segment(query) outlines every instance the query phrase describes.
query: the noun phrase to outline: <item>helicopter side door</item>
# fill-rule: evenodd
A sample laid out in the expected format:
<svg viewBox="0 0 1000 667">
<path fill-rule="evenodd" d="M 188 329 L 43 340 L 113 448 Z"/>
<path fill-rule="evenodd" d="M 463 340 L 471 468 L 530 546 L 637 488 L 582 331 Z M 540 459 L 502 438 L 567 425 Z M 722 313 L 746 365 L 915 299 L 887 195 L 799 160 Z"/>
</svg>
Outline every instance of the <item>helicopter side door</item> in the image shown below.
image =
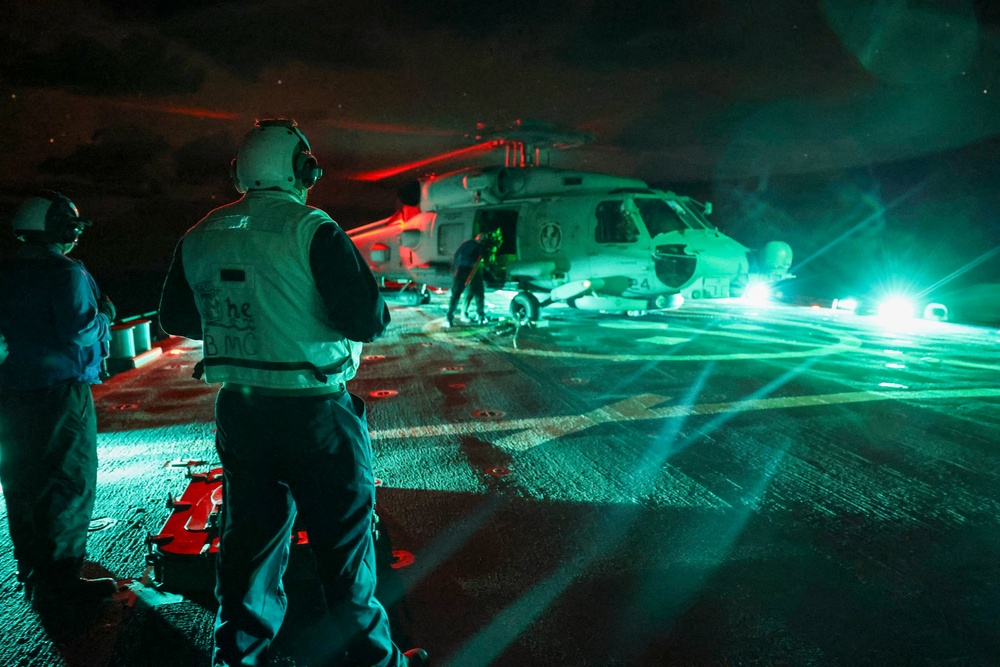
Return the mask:
<svg viewBox="0 0 1000 667">
<path fill-rule="evenodd" d="M 485 276 L 487 283 L 501 285 L 506 281 L 505 268 L 508 262 L 517 259 L 517 226 L 520 213 L 519 207 L 505 207 L 501 208 L 482 208 L 477 210 L 473 226 L 473 234 L 491 235 L 500 230 L 500 244 L 497 248 L 494 256 L 489 259 Z"/>
</svg>

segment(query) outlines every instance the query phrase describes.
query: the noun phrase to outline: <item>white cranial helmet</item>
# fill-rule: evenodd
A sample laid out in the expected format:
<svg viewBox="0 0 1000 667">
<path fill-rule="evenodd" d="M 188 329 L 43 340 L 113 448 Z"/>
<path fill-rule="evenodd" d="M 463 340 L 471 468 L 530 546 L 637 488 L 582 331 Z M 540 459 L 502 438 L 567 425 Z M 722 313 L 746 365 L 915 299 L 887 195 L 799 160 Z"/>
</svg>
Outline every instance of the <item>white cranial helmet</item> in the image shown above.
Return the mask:
<svg viewBox="0 0 1000 667">
<path fill-rule="evenodd" d="M 265 119 L 256 121 L 255 126 L 242 140 L 231 170 L 235 187 L 240 193 L 258 189 L 279 189 L 292 192 L 311 188 L 323 173 L 312 153 L 308 140 L 298 128 L 294 120 L 286 119 Z"/>
<path fill-rule="evenodd" d="M 48 192 L 40 196 L 30 197 L 17 211 L 12 222 L 13 229 L 15 236 L 23 241 L 67 244 L 76 243 L 84 230 L 92 222 L 80 217 L 78 209 L 72 201 L 60 193 Z"/>
</svg>

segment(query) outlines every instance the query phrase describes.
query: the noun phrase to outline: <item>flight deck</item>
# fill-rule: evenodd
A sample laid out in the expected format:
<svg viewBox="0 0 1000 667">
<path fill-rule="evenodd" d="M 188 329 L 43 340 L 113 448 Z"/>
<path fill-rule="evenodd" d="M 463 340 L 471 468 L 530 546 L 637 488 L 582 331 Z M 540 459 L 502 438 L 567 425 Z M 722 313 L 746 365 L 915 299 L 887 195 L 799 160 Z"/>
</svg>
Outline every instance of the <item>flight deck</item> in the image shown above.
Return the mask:
<svg viewBox="0 0 1000 667">
<path fill-rule="evenodd" d="M 365 346 L 362 367 L 347 388 L 368 402 L 383 539 L 390 540 L 398 592 L 384 600 L 398 626 L 400 647 L 422 646 L 437 666 L 886 665 L 996 665 L 1000 654 L 1000 330 L 922 319 L 892 321 L 824 308 L 694 301 L 679 309 L 629 317 L 547 307 L 540 322 L 518 327 L 492 299 L 490 324 L 443 327 L 446 302 L 437 295 L 429 305 L 392 307 L 393 323 L 384 338 Z M 170 514 L 167 499 L 184 491 L 188 473 L 215 465 L 212 414 L 215 389 L 190 377 L 201 347 L 190 340 L 166 339 L 160 357 L 94 388 L 99 420 L 99 487 L 90 541 L 90 572 L 110 572 L 125 588 L 97 620 L 73 631 L 43 626 L 16 588 L 9 538 L 2 532 L 0 665 L 209 665 L 213 616 L 209 580 L 204 595 L 182 595 L 155 585 L 148 541 Z M 276 643 L 275 665 L 305 665 L 317 637 L 305 623 L 316 610 L 315 582 L 306 575 L 289 578 L 290 613 Z"/>
</svg>

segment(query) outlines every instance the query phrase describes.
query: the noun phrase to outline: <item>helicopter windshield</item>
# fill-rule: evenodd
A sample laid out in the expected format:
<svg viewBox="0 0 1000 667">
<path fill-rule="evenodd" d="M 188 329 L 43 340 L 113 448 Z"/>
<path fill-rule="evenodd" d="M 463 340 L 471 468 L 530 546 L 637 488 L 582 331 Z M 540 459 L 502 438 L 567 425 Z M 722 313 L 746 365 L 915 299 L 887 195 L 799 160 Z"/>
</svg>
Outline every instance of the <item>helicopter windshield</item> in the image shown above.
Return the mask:
<svg viewBox="0 0 1000 667">
<path fill-rule="evenodd" d="M 642 198 L 636 197 L 635 203 L 651 236 L 677 231 L 682 231 L 689 228 L 709 228 L 707 224 L 696 215 L 676 201 L 657 198 Z"/>
<path fill-rule="evenodd" d="M 625 209 L 622 200 L 609 200 L 599 203 L 595 211 L 595 215 L 597 223 L 595 229 L 595 241 L 599 243 L 635 243 L 639 237 L 639 231 L 631 216 Z"/>
</svg>

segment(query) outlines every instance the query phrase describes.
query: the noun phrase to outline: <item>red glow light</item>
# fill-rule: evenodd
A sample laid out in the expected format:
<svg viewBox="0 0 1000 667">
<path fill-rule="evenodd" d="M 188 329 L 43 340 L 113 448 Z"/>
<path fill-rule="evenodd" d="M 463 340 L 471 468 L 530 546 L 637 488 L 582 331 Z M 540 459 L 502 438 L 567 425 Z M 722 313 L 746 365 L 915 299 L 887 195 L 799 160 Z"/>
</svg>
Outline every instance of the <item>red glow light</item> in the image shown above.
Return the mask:
<svg viewBox="0 0 1000 667">
<path fill-rule="evenodd" d="M 172 106 L 167 108 L 166 111 L 173 114 L 182 115 L 186 115 L 199 118 L 217 119 L 224 120 L 235 120 L 239 115 L 235 113 L 188 107 L 182 107 Z"/>
<path fill-rule="evenodd" d="M 398 393 L 396 390 L 384 389 L 370 391 L 368 395 L 372 398 L 385 398 L 392 397 L 398 395 Z"/>
<path fill-rule="evenodd" d="M 432 164 L 436 162 L 485 153 L 497 147 L 502 142 L 496 141 L 490 141 L 451 151 L 420 160 L 405 164 L 373 171 L 365 172 L 349 176 L 353 180 L 371 182 L 387 178 Z"/>
<path fill-rule="evenodd" d="M 151 104 L 124 103 L 121 105 L 129 108 L 138 110 L 189 116 L 199 118 L 222 120 L 233 120 L 239 118 L 239 114 L 231 112 L 222 111 L 192 107 L 178 106 L 162 106 Z"/>
</svg>

